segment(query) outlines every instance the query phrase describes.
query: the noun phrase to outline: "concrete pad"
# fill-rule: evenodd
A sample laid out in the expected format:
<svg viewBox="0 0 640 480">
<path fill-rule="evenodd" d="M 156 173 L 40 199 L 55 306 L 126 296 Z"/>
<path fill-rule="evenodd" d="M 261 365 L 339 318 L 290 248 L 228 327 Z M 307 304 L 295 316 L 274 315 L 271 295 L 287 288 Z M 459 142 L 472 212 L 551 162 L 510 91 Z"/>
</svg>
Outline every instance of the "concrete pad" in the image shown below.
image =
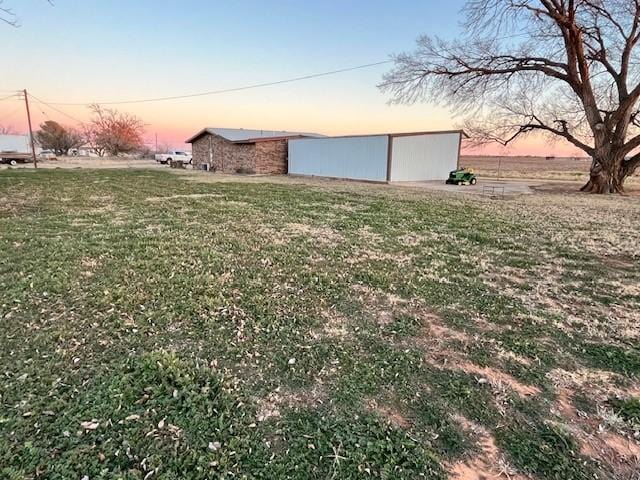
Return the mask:
<svg viewBox="0 0 640 480">
<path fill-rule="evenodd" d="M 479 178 L 477 185 L 453 185 L 447 184 L 443 181 L 404 182 L 394 182 L 393 185 L 416 187 L 422 188 L 433 191 L 440 191 L 452 193 L 462 193 L 466 194 L 492 196 L 496 195 L 500 196 L 505 195 L 522 195 L 533 194 L 534 190 L 531 187 L 541 182 L 535 182 L 512 180 L 505 180 L 495 181 L 483 180 Z"/>
</svg>

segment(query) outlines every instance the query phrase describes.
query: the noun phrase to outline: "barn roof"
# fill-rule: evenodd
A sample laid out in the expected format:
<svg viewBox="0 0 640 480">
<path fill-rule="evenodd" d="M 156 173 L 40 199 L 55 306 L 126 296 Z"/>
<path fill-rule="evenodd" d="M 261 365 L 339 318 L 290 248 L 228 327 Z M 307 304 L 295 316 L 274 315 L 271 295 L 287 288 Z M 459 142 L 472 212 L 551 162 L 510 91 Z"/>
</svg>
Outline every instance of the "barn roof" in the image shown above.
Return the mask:
<svg viewBox="0 0 640 480">
<path fill-rule="evenodd" d="M 259 141 L 266 141 L 293 138 L 310 137 L 322 137 L 323 135 L 311 133 L 283 131 L 261 130 L 222 128 L 205 128 L 184 142 L 187 143 L 192 143 L 203 135 L 208 133 L 222 137 L 231 142 L 238 143 L 253 143 Z"/>
</svg>

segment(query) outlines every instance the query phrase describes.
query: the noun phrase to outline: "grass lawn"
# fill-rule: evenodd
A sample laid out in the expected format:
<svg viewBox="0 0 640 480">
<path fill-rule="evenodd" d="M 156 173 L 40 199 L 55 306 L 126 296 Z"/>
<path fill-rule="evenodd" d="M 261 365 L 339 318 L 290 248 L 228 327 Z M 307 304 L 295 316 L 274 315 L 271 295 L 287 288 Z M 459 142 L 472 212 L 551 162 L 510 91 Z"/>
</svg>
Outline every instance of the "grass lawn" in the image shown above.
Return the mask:
<svg viewBox="0 0 640 480">
<path fill-rule="evenodd" d="M 500 201 L 431 194 L 397 187 L 321 182 L 306 184 L 287 179 L 217 182 L 215 176 L 188 176 L 146 170 L 4 170 L 0 180 L 0 479 L 125 479 L 308 478 L 329 479 L 476 478 L 631 479 L 640 471 L 640 265 L 640 201 L 636 198 L 541 194 Z"/>
</svg>

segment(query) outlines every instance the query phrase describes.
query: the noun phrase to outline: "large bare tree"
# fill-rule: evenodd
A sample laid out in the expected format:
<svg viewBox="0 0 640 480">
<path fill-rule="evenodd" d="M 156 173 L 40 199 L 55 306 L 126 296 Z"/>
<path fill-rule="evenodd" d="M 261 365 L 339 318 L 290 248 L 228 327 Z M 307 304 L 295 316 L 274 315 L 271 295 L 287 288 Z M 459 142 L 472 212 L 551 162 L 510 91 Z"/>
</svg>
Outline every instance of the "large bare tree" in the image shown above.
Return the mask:
<svg viewBox="0 0 640 480">
<path fill-rule="evenodd" d="M 84 136 L 87 141 L 100 157 L 106 154 L 116 156 L 141 150 L 144 146 L 143 140 L 144 124 L 142 120 L 135 116 L 112 109 L 106 109 L 97 104 L 89 105 L 92 115 L 91 120 L 83 126 Z"/>
<path fill-rule="evenodd" d="M 394 56 L 395 66 L 384 78 L 381 88 L 392 94 L 394 101 L 408 103 L 424 99 L 448 105 L 455 114 L 465 119 L 465 126 L 478 142 L 497 141 L 506 145 L 526 134 L 537 132 L 566 140 L 593 158 L 589 180 L 581 190 L 596 193 L 623 193 L 625 179 L 634 173 L 640 164 L 640 46 L 640 0 L 468 0 L 465 7 L 464 37 L 454 42 L 428 36 L 420 37 L 414 52 Z"/>
</svg>

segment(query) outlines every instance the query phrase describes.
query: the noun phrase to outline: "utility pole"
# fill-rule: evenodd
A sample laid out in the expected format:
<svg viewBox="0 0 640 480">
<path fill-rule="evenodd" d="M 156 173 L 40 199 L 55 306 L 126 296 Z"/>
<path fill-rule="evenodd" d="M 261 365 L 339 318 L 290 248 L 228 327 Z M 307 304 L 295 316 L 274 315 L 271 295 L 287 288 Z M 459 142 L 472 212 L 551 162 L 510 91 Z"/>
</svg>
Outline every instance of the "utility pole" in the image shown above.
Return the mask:
<svg viewBox="0 0 640 480">
<path fill-rule="evenodd" d="M 37 168 L 37 160 L 35 150 L 35 146 L 32 128 L 30 113 L 28 98 L 27 90 L 25 88 L 23 91 L 24 95 L 27 115 L 29 131 L 31 148 L 32 158 L 34 164 L 34 168 Z"/>
<path fill-rule="evenodd" d="M 158 152 L 158 136 L 156 132 L 155 135 L 155 152 L 153 153 L 157 154 Z"/>
</svg>

